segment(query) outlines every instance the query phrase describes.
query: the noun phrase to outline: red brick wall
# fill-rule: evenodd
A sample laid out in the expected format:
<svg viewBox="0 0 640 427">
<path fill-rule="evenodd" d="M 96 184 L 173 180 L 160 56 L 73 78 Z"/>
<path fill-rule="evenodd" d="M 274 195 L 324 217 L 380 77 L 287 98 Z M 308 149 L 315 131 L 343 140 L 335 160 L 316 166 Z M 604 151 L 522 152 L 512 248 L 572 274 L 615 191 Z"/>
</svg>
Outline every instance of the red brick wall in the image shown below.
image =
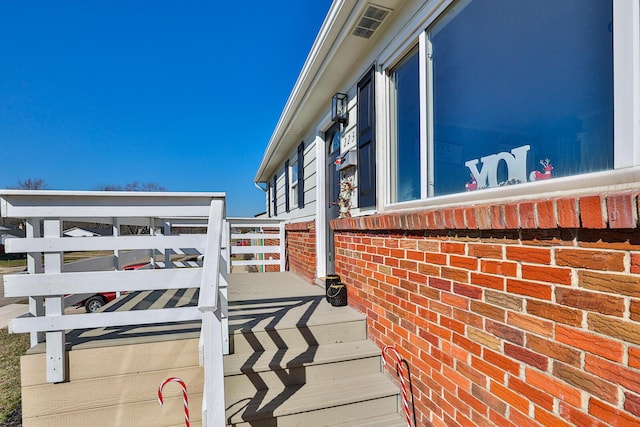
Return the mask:
<svg viewBox="0 0 640 427">
<path fill-rule="evenodd" d="M 286 236 L 288 269 L 305 278 L 310 283 L 314 283 L 316 276 L 316 230 L 314 220 L 308 222 L 294 223 L 286 225 Z"/>
<path fill-rule="evenodd" d="M 280 267 L 279 263 L 274 265 L 264 265 L 264 272 L 280 272 Z M 279 239 L 264 239 L 263 245 L 267 246 L 278 247 L 280 243 Z M 280 230 L 277 228 L 270 228 L 266 227 L 262 229 L 264 233 L 273 234 L 278 234 Z M 269 253 L 264 256 L 270 260 L 280 260 L 280 253 Z"/>
<path fill-rule="evenodd" d="M 631 192 L 469 207 L 387 214 L 334 220 L 337 272 L 347 286 L 350 305 L 368 315 L 368 334 L 380 347 L 394 344 L 412 368 L 418 425 L 451 426 L 640 426 L 640 234 L 638 230 L 638 194 Z"/>
</svg>

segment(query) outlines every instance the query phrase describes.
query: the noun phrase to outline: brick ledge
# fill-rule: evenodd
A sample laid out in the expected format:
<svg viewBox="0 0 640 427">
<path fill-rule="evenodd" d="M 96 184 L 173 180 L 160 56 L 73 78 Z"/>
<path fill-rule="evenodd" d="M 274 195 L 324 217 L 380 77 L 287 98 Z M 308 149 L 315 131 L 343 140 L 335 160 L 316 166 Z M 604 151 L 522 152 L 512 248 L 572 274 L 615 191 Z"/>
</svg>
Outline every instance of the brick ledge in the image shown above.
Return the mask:
<svg viewBox="0 0 640 427">
<path fill-rule="evenodd" d="M 432 207 L 402 212 L 382 213 L 373 215 L 332 220 L 331 225 L 334 230 L 464 230 L 552 229 L 563 228 L 610 229 L 634 229 L 638 227 L 638 190 L 550 198 L 541 198 L 511 202 L 473 205 L 468 207 L 436 208 Z"/>
<path fill-rule="evenodd" d="M 315 221 L 311 220 L 311 221 L 300 222 L 296 223 L 290 223 L 285 225 L 285 230 L 288 231 L 308 231 L 315 228 Z"/>
</svg>

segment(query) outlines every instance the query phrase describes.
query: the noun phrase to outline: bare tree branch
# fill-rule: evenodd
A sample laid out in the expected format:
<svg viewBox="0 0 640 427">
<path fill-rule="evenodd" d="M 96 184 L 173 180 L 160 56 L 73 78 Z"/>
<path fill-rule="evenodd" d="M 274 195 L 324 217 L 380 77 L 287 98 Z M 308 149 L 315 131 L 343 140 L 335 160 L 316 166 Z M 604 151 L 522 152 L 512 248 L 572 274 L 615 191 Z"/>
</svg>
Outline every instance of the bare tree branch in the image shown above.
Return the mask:
<svg viewBox="0 0 640 427">
<path fill-rule="evenodd" d="M 159 192 L 163 192 L 168 190 L 163 186 L 158 183 L 154 182 L 141 183 L 137 181 L 133 181 L 125 184 L 124 186 L 116 184 L 111 184 L 101 185 L 94 188 L 95 190 L 100 191 L 136 191 Z"/>
<path fill-rule="evenodd" d="M 15 186 L 10 186 L 9 189 L 33 190 L 42 190 L 49 189 L 49 185 L 44 178 L 29 178 L 25 180 L 19 180 Z"/>
</svg>

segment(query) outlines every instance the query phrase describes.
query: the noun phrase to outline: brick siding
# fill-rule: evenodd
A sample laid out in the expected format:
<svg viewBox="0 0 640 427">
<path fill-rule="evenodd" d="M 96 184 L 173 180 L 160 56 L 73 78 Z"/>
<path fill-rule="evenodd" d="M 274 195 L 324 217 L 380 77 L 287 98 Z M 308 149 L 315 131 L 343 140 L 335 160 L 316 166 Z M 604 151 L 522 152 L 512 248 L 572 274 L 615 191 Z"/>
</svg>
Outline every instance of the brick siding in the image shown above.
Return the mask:
<svg viewBox="0 0 640 427">
<path fill-rule="evenodd" d="M 315 221 L 307 221 L 309 222 L 293 223 L 285 225 L 286 236 L 287 258 L 288 270 L 292 271 L 301 276 L 310 283 L 314 283 L 316 275 L 316 234 Z"/>
<path fill-rule="evenodd" d="M 640 425 L 640 234 L 638 230 L 638 192 L 624 192 L 455 208 L 383 214 L 335 220 L 336 267 L 348 289 L 349 305 L 367 314 L 368 334 L 380 347 L 394 344 L 411 367 L 418 423 L 422 426 L 623 426 Z"/>
<path fill-rule="evenodd" d="M 279 247 L 280 243 L 279 239 L 264 239 L 263 243 L 265 247 L 266 246 Z M 264 265 L 264 272 L 280 272 L 280 265 L 276 264 L 274 265 Z M 272 228 L 266 227 L 262 229 L 264 233 L 273 234 L 278 234 L 280 230 L 277 228 Z M 270 260 L 280 260 L 280 253 L 270 253 L 266 254 L 266 258 Z"/>
</svg>

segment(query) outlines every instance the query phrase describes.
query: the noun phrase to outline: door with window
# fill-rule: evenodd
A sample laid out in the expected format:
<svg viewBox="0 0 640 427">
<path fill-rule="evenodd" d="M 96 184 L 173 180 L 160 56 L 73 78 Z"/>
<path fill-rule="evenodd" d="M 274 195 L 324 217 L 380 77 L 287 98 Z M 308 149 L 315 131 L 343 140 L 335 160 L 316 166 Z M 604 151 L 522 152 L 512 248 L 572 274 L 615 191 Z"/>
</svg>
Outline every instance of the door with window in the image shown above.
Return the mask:
<svg viewBox="0 0 640 427">
<path fill-rule="evenodd" d="M 334 234 L 330 224 L 330 220 L 338 218 L 339 210 L 337 203 L 340 189 L 340 173 L 337 169 L 335 163 L 340 154 L 340 124 L 336 122 L 325 134 L 325 140 L 327 149 L 326 192 L 327 199 L 326 216 L 326 275 L 335 274 L 335 255 Z"/>
</svg>

